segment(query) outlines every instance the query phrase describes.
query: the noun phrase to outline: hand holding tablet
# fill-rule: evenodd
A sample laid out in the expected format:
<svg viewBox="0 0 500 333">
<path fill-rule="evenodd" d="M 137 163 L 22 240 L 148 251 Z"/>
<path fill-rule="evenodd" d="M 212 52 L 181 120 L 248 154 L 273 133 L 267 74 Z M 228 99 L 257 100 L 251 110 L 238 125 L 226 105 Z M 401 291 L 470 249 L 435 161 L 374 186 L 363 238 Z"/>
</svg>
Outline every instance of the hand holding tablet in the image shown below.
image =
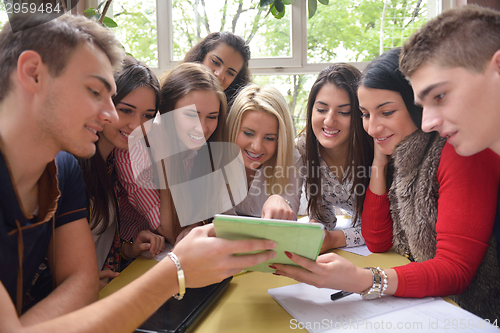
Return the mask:
<svg viewBox="0 0 500 333">
<path fill-rule="evenodd" d="M 283 220 L 267 219 L 228 215 L 216 215 L 214 221 L 215 230 L 217 237 L 233 240 L 250 239 L 268 239 L 276 242 L 277 246 L 274 250 L 276 253 L 276 257 L 270 260 L 248 268 L 246 269 L 251 271 L 274 272 L 275 270 L 268 267 L 270 264 L 277 263 L 295 265 L 285 254 L 285 251 L 297 254 L 315 261 L 322 246 L 324 235 L 324 226 L 319 223 L 311 223 Z"/>
</svg>

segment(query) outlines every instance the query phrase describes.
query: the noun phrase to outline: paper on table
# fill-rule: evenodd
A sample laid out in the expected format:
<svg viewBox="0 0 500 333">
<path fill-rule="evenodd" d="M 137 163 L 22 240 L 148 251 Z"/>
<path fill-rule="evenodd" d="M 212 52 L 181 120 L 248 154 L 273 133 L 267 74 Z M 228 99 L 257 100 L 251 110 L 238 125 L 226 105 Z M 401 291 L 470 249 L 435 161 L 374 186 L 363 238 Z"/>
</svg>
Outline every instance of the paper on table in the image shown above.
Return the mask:
<svg viewBox="0 0 500 333">
<path fill-rule="evenodd" d="M 304 328 L 313 333 L 322 333 L 344 331 L 367 332 L 449 332 L 453 331 L 480 332 L 496 328 L 481 318 L 469 312 L 447 302 L 440 298 L 429 297 L 421 299 L 401 298 L 389 296 L 383 296 L 382 298 L 368 301 L 362 300 L 359 295 L 353 294 L 334 301 L 330 301 L 330 295 L 338 290 L 319 288 L 302 283 L 268 290 L 269 294 L 288 312 L 294 317 L 295 321 L 290 321 L 290 328 Z"/>
<path fill-rule="evenodd" d="M 150 253 L 149 250 L 146 250 L 141 253 L 141 255 L 147 258 L 156 260 L 156 261 L 160 261 L 167 256 L 168 252 L 169 252 L 173 249 L 173 245 L 169 243 L 166 243 L 165 246 L 165 250 L 156 255 L 152 258 Z"/>
<path fill-rule="evenodd" d="M 364 302 L 358 294 L 353 294 L 334 301 L 330 299 L 331 294 L 338 291 L 333 289 L 319 288 L 302 283 L 268 290 L 268 293 L 288 312 L 299 322 L 303 323 L 307 330 L 312 333 L 322 332 L 328 329 L 335 327 L 335 323 L 350 323 L 375 317 L 422 303 L 433 301 L 431 297 L 419 299 L 400 298 L 389 296 L 385 296 L 379 299 Z"/>
<path fill-rule="evenodd" d="M 437 298 L 432 301 L 422 304 L 418 304 L 407 309 L 389 313 L 370 319 L 360 322 L 352 327 L 345 327 L 339 330 L 338 329 L 325 331 L 324 333 L 331 332 L 345 331 L 360 332 L 386 332 L 390 331 L 414 333 L 415 332 L 472 332 L 497 331 L 497 328 L 491 325 L 483 319 L 471 313 L 445 301 L 441 298 Z"/>
<path fill-rule="evenodd" d="M 352 247 L 343 247 L 338 249 L 349 252 L 363 256 L 367 256 L 373 253 L 371 251 L 370 252 L 366 245 L 362 246 Z"/>
</svg>

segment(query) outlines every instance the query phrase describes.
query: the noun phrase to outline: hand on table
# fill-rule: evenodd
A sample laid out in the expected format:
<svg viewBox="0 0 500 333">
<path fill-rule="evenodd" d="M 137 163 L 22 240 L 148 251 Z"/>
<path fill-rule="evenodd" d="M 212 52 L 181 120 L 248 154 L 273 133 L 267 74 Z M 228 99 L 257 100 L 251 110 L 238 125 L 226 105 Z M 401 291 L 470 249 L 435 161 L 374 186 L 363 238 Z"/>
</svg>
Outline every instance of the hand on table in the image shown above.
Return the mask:
<svg viewBox="0 0 500 333">
<path fill-rule="evenodd" d="M 106 286 L 109 283 L 110 279 L 114 278 L 120 275 L 120 273 L 119 272 L 115 272 L 111 270 L 107 269 L 106 269 L 99 272 L 99 290 L 100 290 Z"/>
<path fill-rule="evenodd" d="M 125 255 L 130 258 L 135 258 L 139 256 L 144 250 L 149 250 L 152 258 L 157 254 L 164 251 L 165 247 L 165 238 L 158 234 L 153 233 L 148 230 L 142 230 L 138 235 L 134 241 L 132 245 L 128 244 L 122 245 L 125 246 L 124 251 Z"/>
<path fill-rule="evenodd" d="M 337 230 L 329 231 L 325 230 L 325 237 L 323 241 L 322 246 L 320 250 L 320 253 L 324 253 L 329 250 L 332 249 L 346 246 L 345 234 L 341 230 Z"/>
</svg>

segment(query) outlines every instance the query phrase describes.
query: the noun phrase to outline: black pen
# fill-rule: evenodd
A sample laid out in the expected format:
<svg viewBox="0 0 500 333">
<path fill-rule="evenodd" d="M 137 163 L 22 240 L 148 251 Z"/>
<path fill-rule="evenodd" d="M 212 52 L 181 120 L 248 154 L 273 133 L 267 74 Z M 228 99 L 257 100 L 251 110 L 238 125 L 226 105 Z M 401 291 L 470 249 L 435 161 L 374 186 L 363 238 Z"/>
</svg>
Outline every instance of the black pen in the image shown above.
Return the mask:
<svg viewBox="0 0 500 333">
<path fill-rule="evenodd" d="M 331 300 L 333 301 L 344 297 L 350 295 L 354 293 L 352 292 L 344 291 L 340 291 L 331 295 Z"/>
</svg>

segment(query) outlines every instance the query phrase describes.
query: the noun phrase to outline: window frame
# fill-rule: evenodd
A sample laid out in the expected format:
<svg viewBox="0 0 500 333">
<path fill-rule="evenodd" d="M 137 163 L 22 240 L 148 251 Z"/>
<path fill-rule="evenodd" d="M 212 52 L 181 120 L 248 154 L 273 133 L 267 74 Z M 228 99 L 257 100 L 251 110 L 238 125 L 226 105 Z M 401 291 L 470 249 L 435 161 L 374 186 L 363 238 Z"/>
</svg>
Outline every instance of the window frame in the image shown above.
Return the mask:
<svg viewBox="0 0 500 333">
<path fill-rule="evenodd" d="M 253 75 L 282 75 L 305 74 L 316 74 L 332 63 L 307 63 L 307 8 L 306 1 L 300 0 L 290 5 L 291 13 L 291 41 L 292 45 L 291 49 L 292 53 L 292 57 L 255 58 L 250 60 L 249 67 Z M 157 37 L 158 67 L 152 67 L 152 70 L 158 75 L 176 66 L 181 62 L 172 60 L 173 56 L 173 41 L 172 0 L 156 0 Z M 457 0 L 428 0 L 428 18 L 432 18 L 438 15 L 444 10 L 457 6 Z M 364 62 L 351 62 L 349 63 L 362 70 L 370 63 L 366 61 Z M 98 0 L 90 0 L 91 3 Z"/>
</svg>

